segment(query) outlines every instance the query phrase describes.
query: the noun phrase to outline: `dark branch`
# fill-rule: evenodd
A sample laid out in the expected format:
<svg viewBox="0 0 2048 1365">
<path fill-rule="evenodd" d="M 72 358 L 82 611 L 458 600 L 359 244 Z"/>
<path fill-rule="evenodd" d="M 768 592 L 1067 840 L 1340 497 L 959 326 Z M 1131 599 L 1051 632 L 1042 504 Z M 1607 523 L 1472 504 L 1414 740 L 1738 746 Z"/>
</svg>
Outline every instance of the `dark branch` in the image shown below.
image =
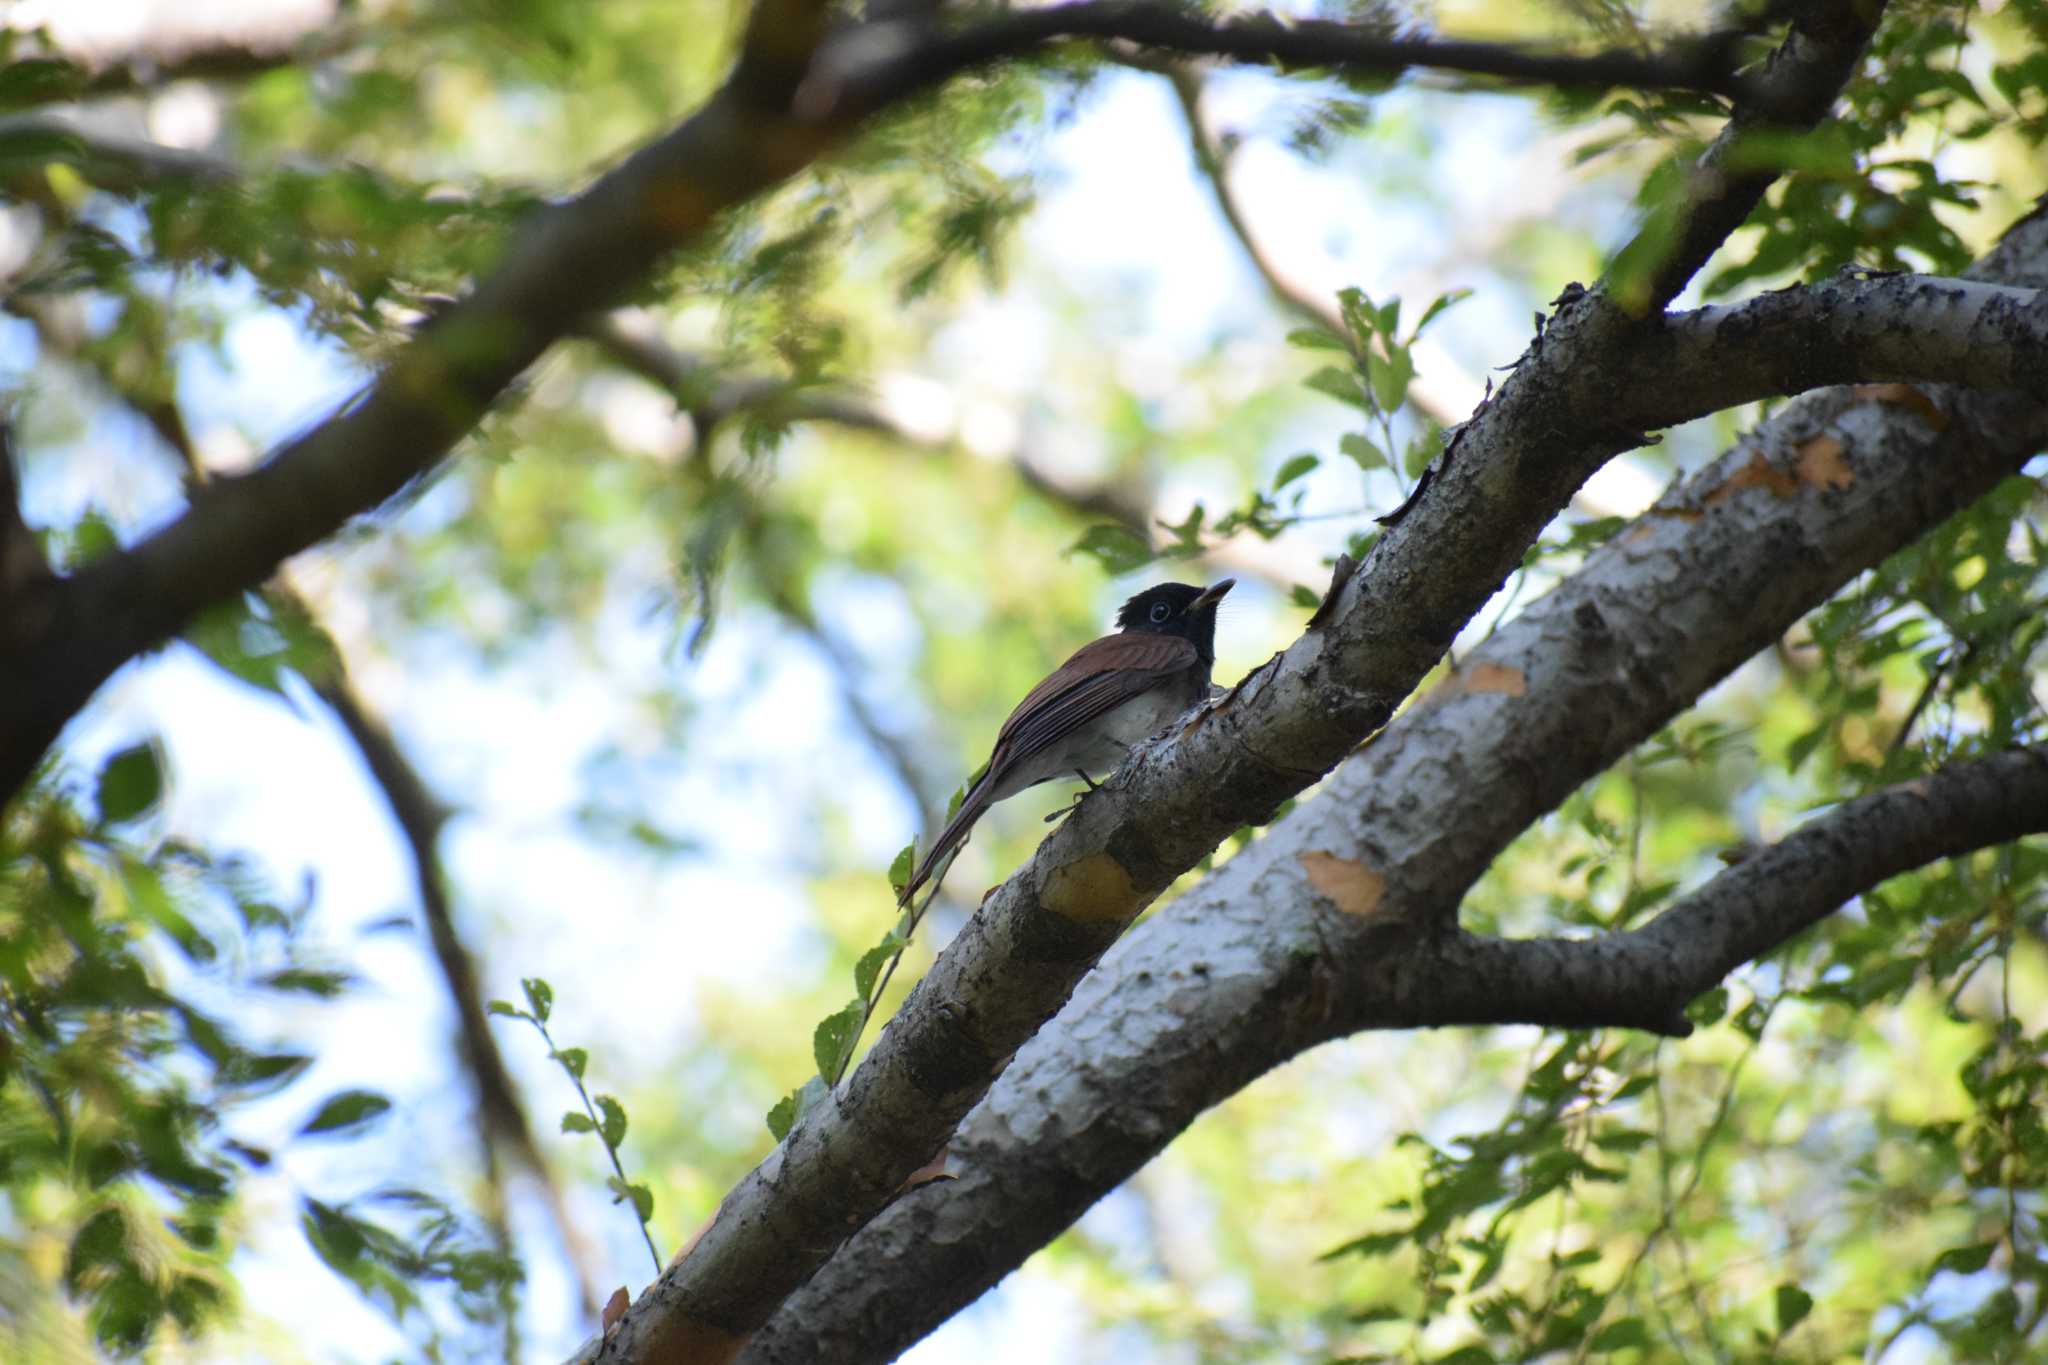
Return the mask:
<svg viewBox="0 0 2048 1365">
<path fill-rule="evenodd" d="M 1286 69 L 1329 69 L 1391 77 L 1422 69 L 1495 78 L 1513 83 L 1587 90 L 1623 88 L 1691 90 L 1787 112 L 1803 107 L 1794 93 L 1744 75 L 1737 68 L 1744 32 L 1731 31 L 1672 41 L 1663 51 L 1615 50 L 1585 54 L 1547 52 L 1521 46 L 1418 36 L 1392 36 L 1384 26 L 1282 18 L 1266 12 L 1220 20 L 1146 0 L 1084 0 L 1078 3 L 1011 12 L 963 28 L 934 42 L 918 43 L 882 72 L 836 79 L 830 68 L 812 74 L 814 107 L 831 108 L 844 99 L 866 107 L 883 91 L 935 83 L 959 71 L 1028 52 L 1058 39 L 1083 38 L 1122 42 L 1167 53 L 1253 63 L 1275 63 Z"/>
<path fill-rule="evenodd" d="M 7 608 L 9 600 L 48 583 L 53 575 L 34 533 L 22 516 L 19 498 L 19 476 L 11 413 L 0 412 L 0 624 L 14 615 Z M 0 639 L 0 651 L 4 651 L 4 639 Z"/>
<path fill-rule="evenodd" d="M 1649 224 L 1617 254 L 1608 279 L 1622 305 L 1637 316 L 1662 310 L 1746 219 L 1781 173 L 1777 169 L 1737 171 L 1743 151 L 1759 133 L 1775 130 L 1807 130 L 1817 125 L 1826 115 L 1860 59 L 1885 10 L 1884 0 L 1818 0 L 1798 6 L 1790 34 L 1737 102 L 1735 112 L 1688 177 L 1683 202 L 1653 213 Z"/>
</svg>

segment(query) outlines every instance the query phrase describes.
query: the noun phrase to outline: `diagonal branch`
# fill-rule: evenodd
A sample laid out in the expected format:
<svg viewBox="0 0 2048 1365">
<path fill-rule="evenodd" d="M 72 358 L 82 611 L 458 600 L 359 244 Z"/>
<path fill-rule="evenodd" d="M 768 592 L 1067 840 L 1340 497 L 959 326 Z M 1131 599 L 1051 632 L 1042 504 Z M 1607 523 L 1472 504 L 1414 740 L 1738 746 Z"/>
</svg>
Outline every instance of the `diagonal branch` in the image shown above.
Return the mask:
<svg viewBox="0 0 2048 1365">
<path fill-rule="evenodd" d="M 1856 572 L 1914 538 L 2021 466 L 2048 436 L 2048 406 L 2000 394 L 1937 394 L 1938 424 L 1917 407 L 1850 390 L 1818 393 L 1793 405 L 1611 542 L 1566 583 L 1497 632 L 1437 693 L 1406 712 L 1308 802 L 1120 942 L 1052 1025 L 1029 1042 L 961 1128 L 943 1192 L 908 1194 L 867 1225 L 781 1310 L 746 1353 L 748 1362 L 885 1360 L 969 1302 L 1143 1164 L 1206 1109 L 1301 1050 L 1355 1030 L 1527 1019 L 1625 1024 L 1677 1032 L 1685 993 L 1770 936 L 1798 932 L 1797 917 L 1742 919 L 1716 911 L 1735 879 L 1627 937 L 1511 944 L 1459 932 L 1449 922 L 1464 895 L 1505 844 L 1574 789 L 1648 736 Z M 2003 278 L 2036 282 L 2048 275 L 2048 213 L 2019 226 L 1989 262 Z M 1851 481 L 1799 475 L 1803 448 L 1822 435 L 1841 444 Z M 1803 913 L 1823 914 L 1883 863 L 1813 886 Z M 1701 946 L 1682 972 L 1644 963 L 1647 955 L 1682 936 Z M 2020 760 L 1999 760 L 1999 779 L 2033 783 Z M 1900 857 L 1940 857 L 1940 838 L 1906 845 Z M 2011 813 L 1986 828 L 1987 839 L 2014 834 Z M 1593 1020 L 1578 999 L 1601 1001 L 1605 1016 Z"/>
<path fill-rule="evenodd" d="M 1532 346 L 1505 387 L 1464 428 L 1458 446 L 1441 458 L 1434 488 L 1376 543 L 1363 568 L 1334 590 L 1308 633 L 1161 744 L 1141 746 L 1107 789 L 1091 793 L 1027 864 L 986 898 L 831 1101 L 809 1110 L 768 1158 L 734 1188 L 692 1249 L 633 1305 L 603 1348 L 608 1358 L 647 1360 L 735 1350 L 847 1235 L 891 1202 L 907 1177 L 936 1155 L 957 1123 L 1138 912 L 1239 827 L 1266 822 L 1280 804 L 1326 773 L 1387 719 L 1588 474 L 1647 430 L 1694 414 L 1670 409 L 1701 396 L 1648 378 L 1615 391 L 1652 324 L 1632 319 L 1599 295 L 1579 292 Z"/>
<path fill-rule="evenodd" d="M 1754 80 L 1751 91 L 1738 99 L 1735 112 L 1691 171 L 1682 200 L 1653 213 L 1649 222 L 1617 255 L 1608 274 L 1626 308 L 1638 314 L 1662 310 L 1753 211 L 1781 172 L 1776 169 L 1741 169 L 1741 160 L 1761 132 L 1811 129 L 1824 118 L 1860 60 L 1884 12 L 1884 0 L 1824 0 L 1799 6 L 1790 33 Z"/>
</svg>

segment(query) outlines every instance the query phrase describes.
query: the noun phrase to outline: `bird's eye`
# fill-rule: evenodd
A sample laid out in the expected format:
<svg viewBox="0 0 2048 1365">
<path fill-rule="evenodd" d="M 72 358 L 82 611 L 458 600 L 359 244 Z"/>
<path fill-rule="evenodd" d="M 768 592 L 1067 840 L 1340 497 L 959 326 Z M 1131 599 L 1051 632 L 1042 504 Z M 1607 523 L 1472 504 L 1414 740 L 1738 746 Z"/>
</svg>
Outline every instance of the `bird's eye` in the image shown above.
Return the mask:
<svg viewBox="0 0 2048 1365">
<path fill-rule="evenodd" d="M 1171 613 L 1171 608 L 1169 604 L 1164 602 L 1157 602 L 1150 609 L 1149 618 L 1152 623 L 1161 623 L 1168 619 Z"/>
</svg>

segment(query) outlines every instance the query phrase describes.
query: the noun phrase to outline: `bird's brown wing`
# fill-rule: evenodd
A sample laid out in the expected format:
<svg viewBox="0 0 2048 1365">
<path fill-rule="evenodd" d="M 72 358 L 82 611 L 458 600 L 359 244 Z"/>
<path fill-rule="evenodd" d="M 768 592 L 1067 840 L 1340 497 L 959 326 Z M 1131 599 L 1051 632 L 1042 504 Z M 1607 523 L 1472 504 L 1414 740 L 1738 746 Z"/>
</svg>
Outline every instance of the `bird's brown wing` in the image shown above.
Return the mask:
<svg viewBox="0 0 2048 1365">
<path fill-rule="evenodd" d="M 1020 702 L 999 731 L 991 766 L 1021 758 L 1105 714 L 1158 684 L 1163 677 L 1192 667 L 1199 660 L 1195 645 L 1183 637 L 1136 633 L 1123 633 L 1100 638 L 1082 647 Z"/>
<path fill-rule="evenodd" d="M 1126 633 L 1102 637 L 1082 647 L 1022 700 L 1002 726 L 989 763 L 915 869 L 899 896 L 899 905 L 907 904 L 931 877 L 939 862 L 961 844 L 991 802 L 991 794 L 1014 764 L 1154 686 L 1167 675 L 1193 666 L 1199 660 L 1195 645 L 1181 637 Z"/>
</svg>

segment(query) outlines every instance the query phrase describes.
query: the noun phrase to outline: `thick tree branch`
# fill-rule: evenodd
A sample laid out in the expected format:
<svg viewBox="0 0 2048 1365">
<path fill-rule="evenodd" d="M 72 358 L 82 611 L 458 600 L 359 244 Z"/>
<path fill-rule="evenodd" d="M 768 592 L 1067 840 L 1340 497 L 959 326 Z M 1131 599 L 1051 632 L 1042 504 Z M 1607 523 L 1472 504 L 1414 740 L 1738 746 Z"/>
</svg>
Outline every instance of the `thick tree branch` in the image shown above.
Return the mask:
<svg viewBox="0 0 2048 1365">
<path fill-rule="evenodd" d="M 963 1116 L 1137 912 L 1241 825 L 1264 823 L 1278 805 L 1329 770 L 1384 721 L 1520 559 L 1522 552 L 1592 470 L 1652 428 L 1686 417 L 1654 383 L 1615 390 L 1646 327 L 1597 295 L 1580 294 L 1560 313 L 1440 462 L 1434 491 L 1377 542 L 1365 565 L 1334 594 L 1314 629 L 1161 744 L 1143 747 L 1106 789 L 1091 793 L 1020 871 L 989 895 L 829 1103 L 812 1108 L 762 1164 L 734 1189 L 693 1247 L 631 1308 L 603 1349 L 622 1361 L 667 1359 L 708 1345 L 734 1350 L 837 1244 L 894 1198 L 905 1179 L 934 1156 Z"/>
<path fill-rule="evenodd" d="M 1684 201 L 1654 212 L 1642 231 L 1619 252 L 1608 277 L 1624 307 L 1638 315 L 1662 310 L 1753 211 L 1781 172 L 1738 168 L 1760 132 L 1812 129 L 1824 118 L 1860 60 L 1885 10 L 1884 0 L 1810 0 L 1798 6 L 1789 35 L 1737 103 L 1734 114 L 1696 164 L 1686 183 Z"/>
<path fill-rule="evenodd" d="M 1337 69 L 1393 76 L 1426 69 L 1497 78 L 1509 82 L 1579 89 L 1676 89 L 1715 94 L 1775 111 L 1803 108 L 1783 86 L 1740 71 L 1740 46 L 1749 35 L 1738 29 L 1670 41 L 1661 52 L 1622 49 L 1586 54 L 1546 52 L 1522 46 L 1390 33 L 1386 26 L 1297 19 L 1263 12 L 1220 19 L 1146 0 L 1085 0 L 1075 3 L 1012 11 L 972 25 L 906 55 L 901 73 L 928 72 L 934 81 L 960 69 L 1019 54 L 1062 38 L 1092 38 L 1177 54 L 1251 63 L 1276 63 L 1288 69 Z M 844 89 L 859 91 L 859 83 L 846 80 Z"/>
<path fill-rule="evenodd" d="M 1745 881 L 1729 878 L 1630 936 L 1576 942 L 1483 940 L 1451 927 L 1455 907 L 1503 846 L 1576 787 L 1647 737 L 1840 584 L 2016 471 L 2048 436 L 2048 407 L 2006 394 L 1934 393 L 1928 409 L 1880 394 L 1833 390 L 1801 399 L 1609 543 L 1570 580 L 1500 630 L 1436 694 L 1409 710 L 1274 829 L 1120 941 L 1055 1022 L 1028 1043 L 964 1125 L 949 1154 L 954 1182 L 907 1194 L 857 1234 L 753 1342 L 747 1361 L 886 1360 L 982 1292 L 1157 1152 L 1202 1111 L 1301 1050 L 1357 1029 L 1521 1020 L 1632 1025 L 1675 1032 L 1686 991 L 1800 921 L 1713 909 Z M 2022 223 L 1986 263 L 1986 275 L 2036 286 L 2048 277 L 2048 212 Z M 1822 915 L 1857 885 L 1846 870 L 1798 904 Z M 1842 465 L 1799 472 L 1820 438 L 1839 443 Z M 1683 936 L 1696 950 L 1653 966 L 1646 959 Z M 1940 857 L 1940 837 L 1905 846 L 1901 857 Z M 1989 772 L 2030 783 L 2001 758 Z M 1695 942 L 1688 926 L 1731 925 Z M 1781 859 L 1803 859 L 1812 842 L 1802 838 Z M 1598 1018 L 1575 1000 L 1604 1001 Z"/>
<path fill-rule="evenodd" d="M 1933 862 L 2048 830 L 2048 750 L 2024 748 L 1949 768 L 1845 803 L 1718 875 L 1640 929 L 1591 940 L 1475 940 L 1479 954 L 1500 957 L 1500 966 L 1482 969 L 1490 980 L 1514 979 L 1540 986 L 1501 1004 L 1502 1018 L 1570 1027 L 1668 1016 L 1676 1034 L 1684 1005 L 1739 967 L 1776 948 L 1889 878 Z"/>
<path fill-rule="evenodd" d="M 1634 329 L 1597 298 L 1562 314 L 1504 390 L 1465 430 L 1456 468 L 1446 454 L 1431 497 L 1377 544 L 1371 563 L 1332 602 L 1328 620 L 1170 744 L 1125 771 L 1119 791 L 1093 796 L 963 931 L 834 1103 L 814 1111 L 732 1196 L 701 1241 L 621 1323 L 617 1346 L 633 1359 L 732 1346 L 945 1140 L 953 1125 L 1134 913 L 1240 824 L 1262 820 L 1382 722 L 1585 475 L 1647 427 L 1678 419 L 1647 398 L 1638 410 L 1662 418 L 1636 426 L 1573 362 L 1616 355 Z M 665 251 L 701 231 L 721 209 L 764 191 L 830 148 L 866 114 L 955 74 L 1063 36 L 1119 37 L 1156 45 L 1195 27 L 1195 50 L 1395 70 L 1433 45 L 1368 39 L 1334 54 L 1320 25 L 1308 49 L 1280 24 L 1221 25 L 1126 5 L 1083 5 L 1014 14 L 935 38 L 858 29 L 812 61 L 788 105 L 797 70 L 783 27 L 758 23 L 729 84 L 697 115 L 534 224 L 495 275 L 425 330 L 354 405 L 243 478 L 221 481 L 161 532 L 65 582 L 61 611 L 17 653 L 34 654 L 38 687 L 0 699 L 0 790 L 14 787 L 64 719 L 120 661 L 174 631 L 199 605 L 260 582 L 281 558 L 325 536 L 426 470 L 542 349 L 646 275 Z"/>
</svg>

